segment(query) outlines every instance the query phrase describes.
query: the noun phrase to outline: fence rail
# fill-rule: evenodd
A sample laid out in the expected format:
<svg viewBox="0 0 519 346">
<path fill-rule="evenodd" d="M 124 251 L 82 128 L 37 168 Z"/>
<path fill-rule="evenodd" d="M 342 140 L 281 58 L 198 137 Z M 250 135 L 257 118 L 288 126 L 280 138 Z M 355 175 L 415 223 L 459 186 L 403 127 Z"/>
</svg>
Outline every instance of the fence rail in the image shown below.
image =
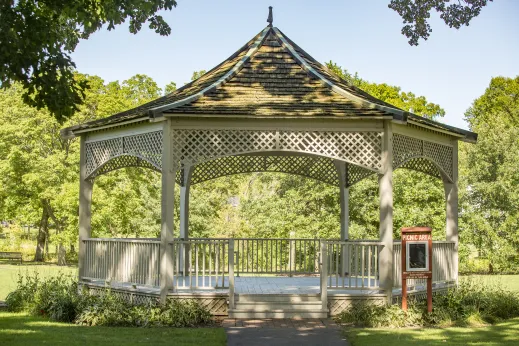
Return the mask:
<svg viewBox="0 0 519 346">
<path fill-rule="evenodd" d="M 372 241 L 349 241 L 345 242 L 337 241 L 326 241 L 326 255 L 323 260 L 327 266 L 327 288 L 340 289 L 346 288 L 351 289 L 375 289 L 379 288 L 379 283 L 378 279 L 379 273 L 379 253 L 383 246 L 383 243 Z"/>
<path fill-rule="evenodd" d="M 455 242 L 443 241 L 433 241 L 433 266 L 432 271 L 433 279 L 433 283 L 450 282 L 457 280 L 457 274 L 455 271 L 454 254 L 455 256 Z M 401 272 L 402 274 L 401 255 L 401 243 L 396 241 L 393 245 L 394 264 L 393 269 L 393 286 L 397 288 L 401 287 L 402 281 Z M 425 279 L 408 279 L 408 286 L 425 285 L 426 281 Z"/>
<path fill-rule="evenodd" d="M 112 282 L 127 283 L 154 286 L 159 286 L 160 260 L 160 241 L 152 239 L 116 239 L 90 238 L 84 240 L 85 246 L 85 263 L 82 275 L 82 279 L 92 279 Z"/>
<path fill-rule="evenodd" d="M 173 263 L 174 267 L 174 287 L 178 289 L 196 289 L 219 288 L 228 287 L 228 283 L 229 263 L 229 239 L 191 239 L 187 240 L 174 240 L 170 244 L 174 259 Z"/>
</svg>

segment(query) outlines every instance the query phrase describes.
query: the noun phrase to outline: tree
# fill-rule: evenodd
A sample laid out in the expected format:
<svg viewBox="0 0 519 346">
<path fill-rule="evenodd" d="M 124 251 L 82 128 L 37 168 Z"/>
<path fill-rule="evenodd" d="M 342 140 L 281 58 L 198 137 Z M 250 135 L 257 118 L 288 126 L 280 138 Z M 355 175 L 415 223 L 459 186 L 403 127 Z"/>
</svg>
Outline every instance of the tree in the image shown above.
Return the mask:
<svg viewBox="0 0 519 346">
<path fill-rule="evenodd" d="M 12 220 L 21 224 L 36 225 L 39 229 L 36 249 L 35 260 L 42 261 L 45 257 L 45 245 L 50 241 L 60 245 L 59 263 L 64 263 L 64 244 L 76 244 L 78 235 L 78 189 L 79 141 L 75 139 L 61 139 L 59 132 L 62 125 L 44 109 L 38 110 L 22 103 L 23 88 L 18 82 L 0 92 L 0 220 Z M 160 197 L 160 180 L 157 173 L 146 169 L 128 168 L 110 173 L 96 179 L 93 197 L 93 223 L 96 236 L 124 237 L 129 236 L 156 236 L 157 223 Z M 137 106 L 161 95 L 162 91 L 152 79 L 144 75 L 137 75 L 121 83 L 115 82 L 105 83 L 100 77 L 75 74 L 74 78 L 88 83 L 90 87 L 85 93 L 85 101 L 74 115 L 66 121 L 65 126 L 101 118 Z"/>
<path fill-rule="evenodd" d="M 330 71 L 334 73 L 339 77 L 346 80 L 351 84 L 378 98 L 399 108 L 409 111 L 413 113 L 433 120 L 444 116 L 445 112 L 439 105 L 428 102 L 424 96 L 417 96 L 411 92 L 402 92 L 400 87 L 389 85 L 385 83 L 378 84 L 369 82 L 362 79 L 356 73 L 353 75 L 346 70 L 342 68 L 332 61 L 328 61 L 326 65 Z"/>
<path fill-rule="evenodd" d="M 74 78 L 75 65 L 70 56 L 81 39 L 86 39 L 105 25 L 109 31 L 129 18 L 129 31 L 134 34 L 140 31 L 144 23 L 149 22 L 149 27 L 161 35 L 169 35 L 172 29 L 157 12 L 161 10 L 171 10 L 176 4 L 176 0 L 92 1 L 83 0 L 51 1 L 21 0 L 23 1 L 1 1 L 0 6 L 0 82 L 3 88 L 8 87 L 14 82 L 19 82 L 23 86 L 24 92 L 22 97 L 24 102 L 39 109 L 47 108 L 57 119 L 61 123 L 75 112 L 84 99 L 84 94 L 87 84 L 85 80 L 78 80 Z"/>
<path fill-rule="evenodd" d="M 176 84 L 175 82 L 171 82 L 165 86 L 164 93 L 165 95 L 173 92 L 177 89 Z"/>
<path fill-rule="evenodd" d="M 468 26 L 471 20 L 480 14 L 482 8 L 486 6 L 490 0 L 460 0 L 456 1 L 446 0 L 391 0 L 388 7 L 397 12 L 402 17 L 404 25 L 401 32 L 409 39 L 409 44 L 417 46 L 420 38 L 427 40 L 432 30 L 427 20 L 428 20 L 433 9 L 440 14 L 440 17 L 449 27 L 458 29 L 462 26 Z"/>
<path fill-rule="evenodd" d="M 192 75 L 191 80 L 194 81 L 199 78 L 207 72 L 206 70 L 202 70 L 198 71 L 194 71 Z"/>
<path fill-rule="evenodd" d="M 488 259 L 490 272 L 495 269 L 502 271 L 515 271 L 519 262 L 519 190 L 519 176 L 517 172 L 517 162 L 519 162 L 519 129 L 517 122 L 519 111 L 519 78 L 494 77 L 482 96 L 475 100 L 465 115 L 472 130 L 478 133 L 478 145 L 462 145 L 460 149 L 460 195 L 461 207 L 460 236 L 463 241 L 473 244 L 482 256 Z"/>
</svg>

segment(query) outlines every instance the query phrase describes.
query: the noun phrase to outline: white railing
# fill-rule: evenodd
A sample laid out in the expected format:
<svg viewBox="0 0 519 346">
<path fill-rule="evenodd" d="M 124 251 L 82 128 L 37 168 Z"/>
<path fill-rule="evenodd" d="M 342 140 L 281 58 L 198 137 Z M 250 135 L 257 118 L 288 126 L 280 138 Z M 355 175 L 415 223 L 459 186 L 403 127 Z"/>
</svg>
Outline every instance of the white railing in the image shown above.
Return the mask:
<svg viewBox="0 0 519 346">
<path fill-rule="evenodd" d="M 323 259 L 323 263 L 326 263 L 326 274 L 327 288 L 336 289 L 379 289 L 379 253 L 383 246 L 379 241 L 348 241 L 344 242 L 338 241 L 325 241 L 326 253 Z"/>
<path fill-rule="evenodd" d="M 456 276 L 454 259 L 455 251 L 455 242 L 443 241 L 433 241 L 433 268 L 432 272 L 433 278 L 433 283 L 448 283 L 456 280 Z M 401 272 L 402 274 L 401 255 L 401 244 L 399 240 L 398 242 L 394 242 L 393 249 L 394 255 L 393 278 L 393 287 L 401 287 L 402 282 Z M 425 285 L 425 280 L 421 279 L 410 279 L 408 282 L 408 287 L 420 285 Z"/>
<path fill-rule="evenodd" d="M 174 287 L 177 289 L 198 289 L 221 288 L 228 287 L 229 258 L 234 256 L 229 256 L 229 239 L 191 239 L 187 240 L 175 240 L 169 244 L 172 248 L 174 271 Z"/>
<path fill-rule="evenodd" d="M 154 286 L 160 286 L 159 280 L 160 266 L 160 241 L 153 239 L 116 239 L 90 238 L 84 240 L 85 246 L 85 254 L 83 271 L 82 276 L 82 280 L 100 280 L 111 283 L 115 282 Z"/>
<path fill-rule="evenodd" d="M 271 239 L 257 238 L 236 238 L 234 251 L 236 255 L 235 271 L 236 275 L 245 274 L 286 274 L 290 275 L 299 274 L 314 274 L 319 273 L 318 262 L 320 239 L 298 239 L 276 238 Z"/>
</svg>

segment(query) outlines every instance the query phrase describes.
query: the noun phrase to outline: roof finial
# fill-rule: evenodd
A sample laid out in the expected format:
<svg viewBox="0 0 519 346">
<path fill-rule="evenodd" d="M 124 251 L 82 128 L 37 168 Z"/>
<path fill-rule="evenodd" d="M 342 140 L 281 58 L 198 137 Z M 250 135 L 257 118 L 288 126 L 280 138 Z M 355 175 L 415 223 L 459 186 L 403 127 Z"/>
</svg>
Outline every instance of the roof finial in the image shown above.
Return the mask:
<svg viewBox="0 0 519 346">
<path fill-rule="evenodd" d="M 269 15 L 267 21 L 269 23 L 269 27 L 270 27 L 274 26 L 272 25 L 273 21 L 273 13 L 272 11 L 273 7 L 271 6 L 269 6 Z"/>
</svg>

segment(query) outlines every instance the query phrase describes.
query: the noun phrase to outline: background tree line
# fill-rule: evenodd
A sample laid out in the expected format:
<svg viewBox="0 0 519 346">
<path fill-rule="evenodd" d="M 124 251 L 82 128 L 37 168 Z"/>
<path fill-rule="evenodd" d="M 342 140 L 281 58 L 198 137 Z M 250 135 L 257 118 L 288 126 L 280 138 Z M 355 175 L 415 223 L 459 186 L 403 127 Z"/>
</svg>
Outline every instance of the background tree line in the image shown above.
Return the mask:
<svg viewBox="0 0 519 346">
<path fill-rule="evenodd" d="M 78 111 L 62 125 L 45 109 L 38 110 L 23 103 L 23 87 L 16 83 L 0 92 L 0 220 L 9 221 L 11 225 L 3 230 L 7 237 L 0 244 L 1 249 L 19 250 L 24 243 L 37 261 L 49 256 L 45 244 L 58 245 L 58 262 L 65 263 L 66 253 L 74 255 L 78 240 L 77 219 L 78 211 L 79 141 L 61 139 L 58 132 L 62 127 L 111 115 L 146 102 L 176 88 L 172 82 L 162 90 L 149 76 L 137 75 L 123 82 L 105 82 L 101 78 L 76 73 L 73 77 L 90 85 Z M 466 116 L 471 130 L 479 133 L 478 145 L 461 144 L 459 153 L 460 169 L 460 213 L 461 259 L 467 270 L 515 271 L 519 260 L 518 212 L 519 200 L 517 165 L 519 157 L 518 129 L 519 113 L 519 78 L 493 78 L 488 89 L 467 111 Z M 337 238 L 339 234 L 339 188 L 298 176 L 272 173 L 252 173 L 220 178 L 193 186 L 191 196 L 190 234 L 195 237 L 286 237 L 294 230 L 297 237 Z M 125 168 L 96 178 L 93 197 L 93 237 L 157 237 L 160 229 L 160 176 L 156 172 L 138 168 Z M 444 239 L 445 217 L 444 191 L 441 181 L 417 172 L 401 169 L 394 174 L 395 238 L 399 237 L 400 226 L 428 225 L 433 227 L 435 239 Z M 350 191 L 350 234 L 352 238 L 378 238 L 378 177 L 372 176 L 353 186 Z M 330 61 L 328 68 L 358 87 L 387 102 L 425 117 L 438 120 L 446 113 L 439 105 L 428 102 L 426 98 L 390 85 L 371 83 L 349 73 Z M 38 228 L 37 240 L 23 241 L 20 225 L 32 225 Z M 469 254 L 476 252 L 485 260 L 471 261 Z M 198 78 L 204 71 L 193 72 L 193 79 Z M 229 203 L 231 196 L 239 203 Z"/>
</svg>

